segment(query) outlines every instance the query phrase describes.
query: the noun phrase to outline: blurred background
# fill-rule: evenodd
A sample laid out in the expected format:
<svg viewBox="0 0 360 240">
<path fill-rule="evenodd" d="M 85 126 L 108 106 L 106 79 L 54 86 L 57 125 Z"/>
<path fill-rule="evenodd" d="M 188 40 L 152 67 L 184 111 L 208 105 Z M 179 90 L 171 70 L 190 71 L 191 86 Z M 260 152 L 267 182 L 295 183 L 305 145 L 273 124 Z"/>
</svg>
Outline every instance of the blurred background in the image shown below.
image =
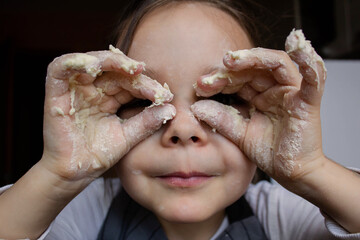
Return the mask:
<svg viewBox="0 0 360 240">
<path fill-rule="evenodd" d="M 118 0 L 86 1 L 49 1 L 39 0 L 27 1 L 23 0 L 11 1 L 0 0 L 0 53 L 1 93 L 1 116 L 0 134 L 1 138 L 0 153 L 0 186 L 14 182 L 41 158 L 43 145 L 42 132 L 44 89 L 47 65 L 56 57 L 65 53 L 108 49 L 110 36 L 123 2 Z M 329 76 L 323 102 L 322 114 L 324 147 L 325 154 L 346 166 L 360 167 L 360 147 L 358 143 L 360 134 L 360 113 L 359 109 L 360 97 L 360 0 L 256 0 L 265 7 L 255 11 L 260 20 L 269 27 L 266 47 L 282 49 L 287 35 L 294 27 L 302 29 L 319 54 L 326 59 Z"/>
</svg>

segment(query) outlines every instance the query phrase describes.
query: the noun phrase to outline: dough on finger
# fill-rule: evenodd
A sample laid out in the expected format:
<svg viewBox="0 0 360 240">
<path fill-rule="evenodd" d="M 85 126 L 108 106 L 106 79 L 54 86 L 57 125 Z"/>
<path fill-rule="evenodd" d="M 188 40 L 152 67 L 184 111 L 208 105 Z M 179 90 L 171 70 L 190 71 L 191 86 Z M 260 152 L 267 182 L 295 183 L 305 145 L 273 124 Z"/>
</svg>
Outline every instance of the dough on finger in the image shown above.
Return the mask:
<svg viewBox="0 0 360 240">
<path fill-rule="evenodd" d="M 324 63 L 322 59 L 315 51 L 310 42 L 306 40 L 304 35 L 301 30 L 293 30 L 288 37 L 286 41 L 285 47 L 287 52 L 292 59 L 299 65 L 299 69 L 302 75 L 304 80 L 302 83 L 300 91 L 302 99 L 311 104 L 315 105 L 320 106 L 322 96 L 324 89 L 326 77 L 326 69 Z"/>
<path fill-rule="evenodd" d="M 69 69 L 82 71 L 83 70 L 88 74 L 92 76 L 93 77 L 95 77 L 102 71 L 99 63 L 99 59 L 93 56 L 83 53 L 77 53 L 69 55 L 67 58 L 65 58 L 62 64 L 65 70 Z"/>
<path fill-rule="evenodd" d="M 233 71 L 240 71 L 253 69 L 264 70 L 269 70 L 279 84 L 290 85 L 299 87 L 301 82 L 301 76 L 298 71 L 295 65 L 287 54 L 283 51 L 269 49 L 259 48 L 254 48 L 252 49 L 247 49 L 235 51 L 230 51 L 225 54 L 223 61 L 226 67 Z"/>
</svg>

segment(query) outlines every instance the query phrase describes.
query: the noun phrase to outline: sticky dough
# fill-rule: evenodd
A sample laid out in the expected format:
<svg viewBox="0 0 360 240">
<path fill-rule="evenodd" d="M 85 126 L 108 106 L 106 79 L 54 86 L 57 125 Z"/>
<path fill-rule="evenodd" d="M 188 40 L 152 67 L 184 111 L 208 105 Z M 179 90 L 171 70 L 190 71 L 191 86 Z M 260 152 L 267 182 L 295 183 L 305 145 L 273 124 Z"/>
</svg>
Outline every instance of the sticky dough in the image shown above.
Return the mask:
<svg viewBox="0 0 360 240">
<path fill-rule="evenodd" d="M 83 69 L 89 74 L 94 77 L 96 77 L 101 71 L 101 67 L 99 67 L 98 63 L 98 59 L 94 56 L 89 55 L 84 53 L 77 53 L 72 57 L 67 59 L 63 62 L 63 66 L 67 69 L 81 70 Z"/>
<path fill-rule="evenodd" d="M 287 38 L 285 45 L 286 52 L 291 56 L 298 54 L 305 56 L 303 60 L 304 61 L 305 61 L 307 66 L 306 67 L 310 69 L 313 73 L 315 76 L 314 82 L 317 84 L 317 89 L 319 92 L 320 88 L 320 78 L 317 69 L 317 65 L 321 66 L 322 70 L 326 73 L 326 70 L 324 62 L 320 56 L 316 53 L 314 49 L 311 45 L 310 41 L 306 40 L 302 30 L 296 30 L 294 28 Z"/>
<path fill-rule="evenodd" d="M 221 78 L 228 79 L 230 83 L 232 82 L 231 79 L 231 77 L 229 73 L 219 72 L 216 73 L 210 76 L 206 77 L 201 80 L 203 84 L 208 85 L 212 85 L 216 79 Z"/>
<path fill-rule="evenodd" d="M 138 65 L 143 65 L 141 66 L 145 67 L 145 63 L 143 62 L 139 62 L 131 59 L 127 57 L 126 56 L 120 49 L 113 47 L 115 46 L 109 45 L 109 50 L 114 53 L 120 54 L 125 57 L 124 58 L 125 61 L 122 61 L 121 68 L 128 73 L 133 74 L 134 74 L 134 71 L 136 71 L 138 67 Z"/>
<path fill-rule="evenodd" d="M 167 84 L 165 82 L 164 87 L 166 89 L 158 89 L 155 94 L 154 97 L 155 98 L 154 103 L 156 105 L 162 105 L 167 99 L 166 100 L 167 93 L 169 90 L 169 88 Z"/>
<path fill-rule="evenodd" d="M 236 60 L 237 59 L 243 59 L 247 58 L 252 54 L 251 51 L 252 50 L 245 49 L 244 50 L 234 51 L 229 51 L 226 53 L 232 57 L 232 58 Z"/>
</svg>

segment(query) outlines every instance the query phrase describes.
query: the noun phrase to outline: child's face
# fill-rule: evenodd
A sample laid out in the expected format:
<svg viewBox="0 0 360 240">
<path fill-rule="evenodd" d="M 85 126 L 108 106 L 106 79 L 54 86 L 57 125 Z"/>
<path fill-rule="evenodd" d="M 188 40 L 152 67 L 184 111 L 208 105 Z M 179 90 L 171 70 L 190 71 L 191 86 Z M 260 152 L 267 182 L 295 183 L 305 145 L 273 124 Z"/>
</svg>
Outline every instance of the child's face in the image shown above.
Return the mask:
<svg viewBox="0 0 360 240">
<path fill-rule="evenodd" d="M 224 137 L 196 119 L 191 112 L 190 107 L 198 98 L 195 94 L 193 85 L 199 77 L 223 66 L 222 61 L 223 55 L 229 50 L 236 50 L 252 47 L 245 33 L 235 20 L 220 10 L 204 4 L 196 4 L 184 3 L 169 7 L 158 8 L 146 16 L 138 27 L 128 55 L 132 58 L 146 63 L 146 74 L 162 83 L 167 83 L 175 97 L 171 103 L 176 107 L 177 113 L 175 118 L 150 137 L 140 143 L 127 154 L 119 163 L 119 171 L 122 184 L 132 198 L 156 214 L 161 221 L 172 222 L 201 222 L 215 218 L 222 220 L 225 208 L 243 195 L 253 176 L 256 167 L 243 154 L 237 146 Z"/>
</svg>

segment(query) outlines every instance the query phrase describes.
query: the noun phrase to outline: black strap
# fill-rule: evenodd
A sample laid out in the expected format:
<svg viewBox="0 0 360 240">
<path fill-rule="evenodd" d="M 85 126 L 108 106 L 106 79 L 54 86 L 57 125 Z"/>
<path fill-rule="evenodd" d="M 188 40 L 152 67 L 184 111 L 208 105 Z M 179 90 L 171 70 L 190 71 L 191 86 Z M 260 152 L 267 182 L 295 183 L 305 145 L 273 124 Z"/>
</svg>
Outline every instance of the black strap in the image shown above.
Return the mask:
<svg viewBox="0 0 360 240">
<path fill-rule="evenodd" d="M 122 189 L 113 200 L 98 236 L 97 240 L 168 240 L 159 222 L 154 214 L 140 205 L 130 198 L 126 191 Z M 232 239 L 251 240 L 260 240 L 267 239 L 261 225 L 258 220 L 254 215 L 244 196 L 226 209 L 226 213 L 228 217 L 230 225 L 226 229 L 216 240 L 228 240 Z"/>
<path fill-rule="evenodd" d="M 161 226 L 154 214 L 147 210 L 131 199 L 125 190 L 121 190 L 113 200 L 102 227 L 98 235 L 98 240 L 107 240 L 144 239 L 166 239 L 166 237 L 162 230 Z"/>
</svg>

